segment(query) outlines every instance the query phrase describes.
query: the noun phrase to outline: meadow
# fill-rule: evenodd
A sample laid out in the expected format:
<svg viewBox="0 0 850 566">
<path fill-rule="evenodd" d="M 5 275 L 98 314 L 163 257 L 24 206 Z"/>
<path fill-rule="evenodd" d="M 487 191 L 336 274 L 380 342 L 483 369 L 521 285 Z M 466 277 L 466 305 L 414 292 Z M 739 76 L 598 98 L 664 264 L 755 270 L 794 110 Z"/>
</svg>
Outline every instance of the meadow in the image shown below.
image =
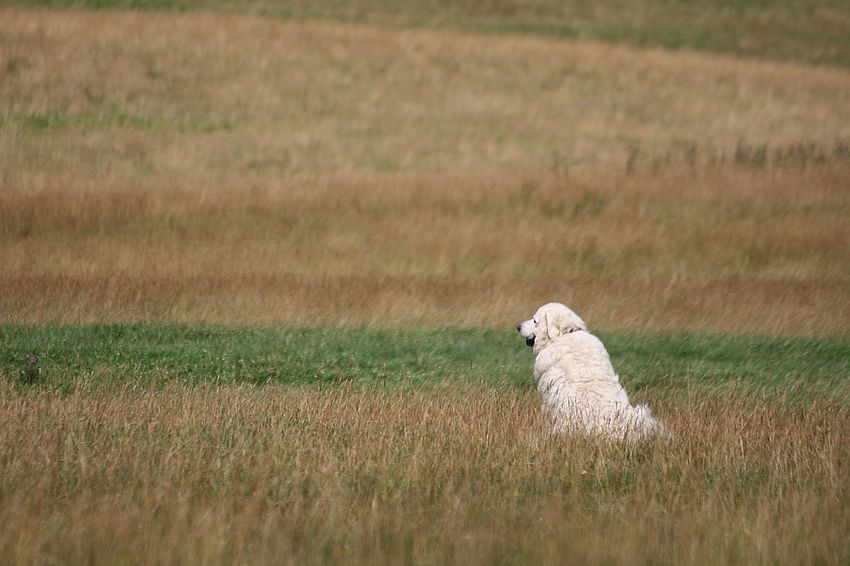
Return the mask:
<svg viewBox="0 0 850 566">
<path fill-rule="evenodd" d="M 463 34 L 440 29 L 406 30 L 231 14 L 37 10 L 2 7 L 4 70 L 0 116 L 0 254 L 0 311 L 5 321 L 58 323 L 158 321 L 245 324 L 508 327 L 544 301 L 557 296 L 600 328 L 837 336 L 848 334 L 848 178 L 850 174 L 850 73 L 843 69 L 625 46 L 511 35 Z"/>
<path fill-rule="evenodd" d="M 520 563 L 655 562 L 844 563 L 850 556 L 846 535 L 850 519 L 850 387 L 850 344 L 842 339 L 603 333 L 632 400 L 650 403 L 676 435 L 671 441 L 634 445 L 546 434 L 528 376 L 531 353 L 513 332 L 466 329 L 415 330 L 200 327 L 196 325 L 0 326 L 0 409 L 5 425 L 0 432 L 0 555 L 14 563 L 277 563 L 380 562 L 505 564 Z"/>
<path fill-rule="evenodd" d="M 850 15 L 846 3 L 825 1 L 633 2 L 298 2 L 202 0 L 3 0 L 0 11 L 0 563 L 400 563 L 847 563 L 850 558 Z M 604 341 L 633 402 L 647 403 L 675 434 L 671 441 L 639 445 L 546 435 L 530 378 L 532 355 L 512 328 L 550 299 L 569 303 Z"/>
<path fill-rule="evenodd" d="M 101 388 L 58 395 L 35 388 L 16 392 L 3 382 L 0 403 L 5 425 L 0 431 L 3 490 L 0 502 L 0 551 L 9 563 L 372 563 L 376 562 L 506 564 L 539 561 L 550 563 L 845 563 L 848 558 L 848 392 L 845 379 L 840 389 L 800 403 L 791 396 L 764 399 L 747 388 L 654 391 L 652 400 L 677 436 L 669 445 L 626 446 L 544 435 L 533 392 L 466 385 L 428 391 L 369 391 L 240 385 Z"/>
</svg>

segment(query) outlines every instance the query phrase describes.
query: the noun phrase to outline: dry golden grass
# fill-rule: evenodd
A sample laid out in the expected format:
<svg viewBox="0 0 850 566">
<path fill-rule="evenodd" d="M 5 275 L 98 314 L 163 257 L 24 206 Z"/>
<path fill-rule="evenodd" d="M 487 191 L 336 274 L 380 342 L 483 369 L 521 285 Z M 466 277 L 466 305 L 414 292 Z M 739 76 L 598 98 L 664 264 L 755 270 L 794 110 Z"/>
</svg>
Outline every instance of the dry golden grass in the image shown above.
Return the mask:
<svg viewBox="0 0 850 566">
<path fill-rule="evenodd" d="M 238 15 L 55 11 L 0 8 L 0 322 L 58 323 L 153 320 L 330 326 L 510 326 L 547 299 L 566 301 L 598 328 L 847 336 L 850 331 L 850 149 L 850 71 L 581 42 L 275 20 Z M 16 563 L 241 563 L 504 562 L 843 563 L 850 561 L 850 421 L 847 384 L 822 391 L 802 381 L 779 396 L 725 387 L 641 391 L 677 435 L 669 445 L 626 447 L 544 435 L 533 394 L 449 385 L 424 392 L 228 387 L 80 387 L 74 392 L 16 388 L 0 373 L 0 558 Z"/>
<path fill-rule="evenodd" d="M 98 184 L 115 180 L 176 182 L 196 188 L 228 178 L 342 174 L 365 171 L 459 171 L 613 164 L 621 167 L 635 148 L 653 156 L 695 145 L 705 153 L 731 152 L 739 141 L 784 146 L 804 141 L 830 145 L 837 139 L 850 139 L 850 70 L 810 67 L 695 53 L 642 50 L 600 43 L 363 27 L 327 23 L 285 22 L 259 17 L 196 13 L 186 15 L 116 12 L 43 11 L 0 7 L 0 108 L 3 114 L 0 178 L 5 186 L 61 185 L 72 179 Z"/>
<path fill-rule="evenodd" d="M 241 387 L 141 389 L 132 387 L 87 391 L 85 385 L 70 395 L 14 390 L 0 383 L 0 556 L 15 563 L 357 563 L 392 562 L 493 564 L 498 563 L 794 563 L 843 564 L 850 558 L 850 418 L 846 383 L 830 393 L 807 394 L 805 383 L 777 398 L 734 387 L 646 392 L 677 436 L 670 444 L 630 447 L 543 435 L 534 396 L 454 385 L 427 393 Z"/>
<path fill-rule="evenodd" d="M 578 0 L 420 0 L 349 0 L 345 2 L 306 0 L 175 0 L 146 0 L 148 5 L 155 4 L 239 12 L 253 11 L 295 18 L 311 17 L 399 26 L 428 26 L 568 37 L 601 38 L 607 41 L 717 51 L 750 56 L 844 65 L 850 63 L 848 32 L 850 28 L 850 10 L 842 0 L 798 0 L 792 1 L 729 0 L 719 3 L 673 2 L 667 0 L 644 0 L 597 2 Z M 122 0 L 98 0 L 97 5 L 119 4 Z M 15 0 L 21 2 L 43 2 L 51 0 Z M 75 0 L 79 4 L 86 4 L 85 0 Z"/>
<path fill-rule="evenodd" d="M 32 322 L 72 322 L 170 320 L 248 324 L 509 326 L 544 301 L 560 297 L 601 328 L 678 329 L 844 336 L 850 328 L 848 188 L 850 168 L 840 163 L 807 168 L 685 167 L 631 173 L 575 172 L 568 176 L 382 176 L 345 181 L 293 181 L 191 190 L 65 189 L 7 192 L 0 196 L 0 252 L 5 260 L 0 280 L 0 312 L 5 320 Z"/>
<path fill-rule="evenodd" d="M 683 52 L 643 50 L 597 43 L 276 20 L 250 16 L 33 10 L 1 7 L 0 17 L 0 320 L 34 322 L 165 320 L 251 324 L 506 326 L 547 299 L 567 301 L 596 325 L 609 328 L 678 329 L 845 336 L 850 328 L 850 225 L 848 211 L 850 112 L 850 71 Z"/>
</svg>

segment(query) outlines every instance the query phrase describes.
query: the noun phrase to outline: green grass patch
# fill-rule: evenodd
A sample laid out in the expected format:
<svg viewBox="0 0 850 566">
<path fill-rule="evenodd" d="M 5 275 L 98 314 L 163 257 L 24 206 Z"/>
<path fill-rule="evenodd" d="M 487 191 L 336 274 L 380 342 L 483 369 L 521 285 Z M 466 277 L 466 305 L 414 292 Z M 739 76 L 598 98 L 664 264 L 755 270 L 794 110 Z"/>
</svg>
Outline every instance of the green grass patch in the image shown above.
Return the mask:
<svg viewBox="0 0 850 566">
<path fill-rule="evenodd" d="M 425 388 L 459 382 L 479 383 L 502 388 L 530 388 L 533 354 L 513 332 L 469 329 L 415 330 L 264 328 L 136 324 L 130 325 L 58 326 L 0 325 L 0 376 L 17 383 L 69 388 L 80 382 L 92 384 L 243 383 L 261 384 L 271 382 L 297 385 L 352 386 L 370 388 Z M 850 377 L 850 341 L 830 339 L 681 334 L 660 335 L 608 332 L 599 334 L 608 347 L 613 363 L 630 393 L 649 387 L 684 387 L 733 381 L 774 389 L 792 383 L 827 389 Z"/>
<path fill-rule="evenodd" d="M 97 10 L 106 9 L 164 10 L 177 11 L 184 11 L 189 9 L 201 7 L 203 3 L 196 0 L 3 0 L 0 4 L 13 4 L 54 8 L 80 8 Z"/>
<path fill-rule="evenodd" d="M 161 131 L 169 131 L 183 133 L 207 133 L 234 130 L 236 126 L 235 122 L 225 119 L 214 119 L 202 115 L 188 114 L 177 116 L 155 115 L 146 115 L 132 111 L 124 111 L 115 104 L 102 108 L 96 107 L 92 110 L 81 112 L 72 112 L 64 110 L 52 110 L 24 113 L 4 113 L 0 110 L 0 133 L 12 134 L 18 132 L 55 134 L 75 131 L 82 132 L 109 130 Z"/>
</svg>

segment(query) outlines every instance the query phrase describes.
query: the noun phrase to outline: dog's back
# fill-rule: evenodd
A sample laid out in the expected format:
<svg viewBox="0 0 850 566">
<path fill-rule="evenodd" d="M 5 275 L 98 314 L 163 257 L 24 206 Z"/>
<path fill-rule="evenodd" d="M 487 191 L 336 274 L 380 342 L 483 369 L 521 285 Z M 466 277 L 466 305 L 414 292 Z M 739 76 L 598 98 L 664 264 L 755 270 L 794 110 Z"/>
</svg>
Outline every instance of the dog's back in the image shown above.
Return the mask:
<svg viewBox="0 0 850 566">
<path fill-rule="evenodd" d="M 552 423 L 554 430 L 561 432 L 576 431 L 613 438 L 636 440 L 659 434 L 668 435 L 665 427 L 653 417 L 649 408 L 644 405 L 632 406 L 613 368 L 607 351 L 601 341 L 589 332 L 583 331 L 563 335 L 538 352 L 535 361 L 534 376 L 544 411 Z"/>
<path fill-rule="evenodd" d="M 623 405 L 629 405 L 628 396 L 622 387 L 610 361 L 609 355 L 601 341 L 589 332 L 583 331 L 566 334 L 553 341 L 538 353 L 535 360 L 534 375 L 538 390 L 543 395 L 576 401 L 583 400 L 590 402 L 611 403 Z"/>
</svg>

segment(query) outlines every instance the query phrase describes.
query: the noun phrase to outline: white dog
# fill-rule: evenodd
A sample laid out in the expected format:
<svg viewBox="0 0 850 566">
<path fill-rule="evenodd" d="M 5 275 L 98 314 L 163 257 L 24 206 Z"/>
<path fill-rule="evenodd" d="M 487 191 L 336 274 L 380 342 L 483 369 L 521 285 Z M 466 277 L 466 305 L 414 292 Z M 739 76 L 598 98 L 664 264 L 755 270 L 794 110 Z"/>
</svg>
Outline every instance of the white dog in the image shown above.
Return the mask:
<svg viewBox="0 0 850 566">
<path fill-rule="evenodd" d="M 570 309 L 559 303 L 549 303 L 539 308 L 533 318 L 518 325 L 517 330 L 536 355 L 533 374 L 537 389 L 541 397 L 543 411 L 556 432 L 578 432 L 593 435 L 629 440 L 641 440 L 655 435 L 670 436 L 666 427 L 651 415 L 649 408 L 643 405 L 632 406 L 611 364 L 609 356 L 602 342 L 588 331 L 585 322 Z"/>
</svg>

